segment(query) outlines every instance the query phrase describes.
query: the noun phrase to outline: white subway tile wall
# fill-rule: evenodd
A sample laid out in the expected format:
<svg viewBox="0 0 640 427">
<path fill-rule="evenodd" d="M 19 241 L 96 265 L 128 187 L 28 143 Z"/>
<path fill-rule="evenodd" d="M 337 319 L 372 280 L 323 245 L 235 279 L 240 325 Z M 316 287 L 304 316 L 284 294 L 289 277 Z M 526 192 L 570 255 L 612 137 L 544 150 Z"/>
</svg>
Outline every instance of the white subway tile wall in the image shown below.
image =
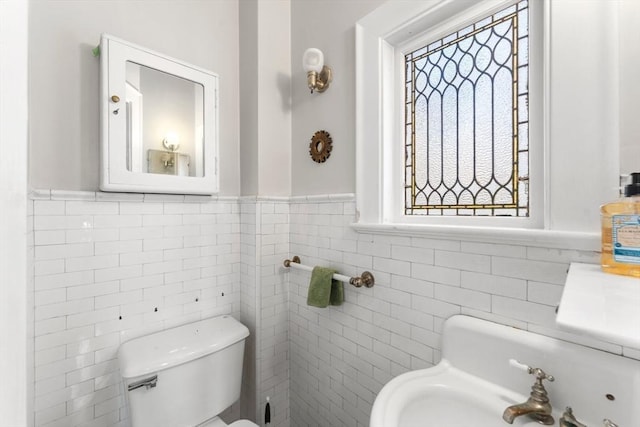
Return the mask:
<svg viewBox="0 0 640 427">
<path fill-rule="evenodd" d="M 191 198 L 149 195 L 129 198 L 125 195 L 105 197 L 103 193 L 87 193 L 39 192 L 33 203 L 33 285 L 35 305 L 35 375 L 35 425 L 44 427 L 101 426 L 128 426 L 125 398 L 118 368 L 117 350 L 121 342 L 139 335 L 221 314 L 240 315 L 241 307 L 241 223 L 237 200 L 216 200 L 209 198 Z"/>
<path fill-rule="evenodd" d="M 250 329 L 250 335 L 245 342 L 245 348 L 243 377 L 240 413 L 243 418 L 256 419 L 259 413 L 257 403 L 259 398 L 257 390 L 257 367 L 256 348 L 257 312 L 259 305 L 258 299 L 259 295 L 257 287 L 258 277 L 257 270 L 256 233 L 256 205 L 255 198 L 243 198 L 240 202 L 240 224 L 241 258 L 240 280 L 241 286 L 240 308 L 241 314 L 240 321 Z"/>
<path fill-rule="evenodd" d="M 289 315 L 288 304 L 289 294 L 287 269 L 283 266 L 283 261 L 289 257 L 289 204 L 285 202 L 257 201 L 257 209 L 259 225 L 256 231 L 257 258 L 259 262 L 256 269 L 259 273 L 260 298 L 259 302 L 260 324 L 259 343 L 257 355 L 258 371 L 257 380 L 259 384 L 258 405 L 258 414 L 256 420 L 263 423 L 266 398 L 270 397 L 271 417 L 271 425 L 281 427 L 290 427 L 289 413 Z"/>
<path fill-rule="evenodd" d="M 289 255 L 289 204 L 282 201 L 257 200 L 253 198 L 243 198 L 240 203 L 241 219 L 241 321 L 250 328 L 251 335 L 247 342 L 245 353 L 245 370 L 240 413 L 242 417 L 263 422 L 268 397 L 270 405 L 271 424 L 283 427 L 289 427 L 289 402 L 288 287 L 286 271 L 282 263 Z"/>
<path fill-rule="evenodd" d="M 34 307 L 39 302 L 35 299 L 34 290 L 34 279 L 35 275 L 34 258 L 35 251 L 34 247 L 35 239 L 33 230 L 34 220 L 34 201 L 28 198 L 26 206 L 27 208 L 27 224 L 26 247 L 27 253 L 26 296 L 27 307 Z M 31 367 L 35 366 L 35 353 L 34 346 L 36 329 L 34 323 L 34 310 L 27 310 L 27 323 L 26 327 L 27 333 L 27 346 L 26 353 L 27 355 L 26 366 Z M 30 386 L 27 387 L 27 396 L 28 402 L 34 402 L 35 382 L 34 373 L 34 369 L 27 369 L 27 381 Z M 35 411 L 31 411 L 27 416 L 27 422 L 29 426 L 34 426 Z M 59 266 L 50 266 L 44 268 L 44 270 L 49 269 L 57 270 Z M 60 297 L 52 294 L 44 297 L 54 299 Z"/>
<path fill-rule="evenodd" d="M 289 320 L 291 362 L 291 425 L 298 427 L 364 427 L 369 425 L 369 414 L 376 395 L 385 383 L 395 376 L 409 370 L 432 366 L 440 360 L 441 330 L 444 320 L 453 314 L 466 314 L 637 358 L 638 351 L 562 332 L 555 329 L 555 308 L 559 301 L 569 263 L 573 261 L 597 263 L 599 253 L 523 246 L 478 243 L 455 240 L 437 240 L 420 237 L 356 234 L 348 225 L 356 220 L 354 200 L 317 200 L 296 198 L 290 204 L 290 252 L 301 257 L 303 264 L 328 266 L 352 277 L 367 269 L 375 275 L 376 283 L 371 289 L 346 286 L 343 306 L 320 309 L 307 306 L 306 299 L 310 273 L 298 270 L 290 272 Z"/>
<path fill-rule="evenodd" d="M 409 370 L 432 366 L 440 360 L 441 325 L 448 316 L 462 313 L 640 359 L 640 351 L 556 331 L 553 318 L 570 261 L 598 263 L 598 254 L 593 252 L 388 235 L 357 233 L 349 225 L 356 217 L 353 196 L 294 197 L 290 199 L 220 198 L 149 195 L 110 195 L 105 193 L 40 191 L 34 194 L 32 203 L 33 233 L 29 238 L 33 269 L 35 394 L 35 426 L 128 426 L 128 418 L 116 356 L 119 343 L 138 335 L 228 312 L 239 318 L 252 332 L 247 342 L 241 404 L 230 409 L 229 420 L 241 416 L 262 422 L 267 395 L 271 403 L 271 425 L 282 427 L 367 427 L 371 408 L 377 392 L 391 378 Z M 284 269 L 282 260 L 298 255 L 306 265 L 326 265 L 352 277 L 368 269 L 377 279 L 373 289 L 345 286 L 345 304 L 320 310 L 306 305 L 309 272 Z"/>
</svg>

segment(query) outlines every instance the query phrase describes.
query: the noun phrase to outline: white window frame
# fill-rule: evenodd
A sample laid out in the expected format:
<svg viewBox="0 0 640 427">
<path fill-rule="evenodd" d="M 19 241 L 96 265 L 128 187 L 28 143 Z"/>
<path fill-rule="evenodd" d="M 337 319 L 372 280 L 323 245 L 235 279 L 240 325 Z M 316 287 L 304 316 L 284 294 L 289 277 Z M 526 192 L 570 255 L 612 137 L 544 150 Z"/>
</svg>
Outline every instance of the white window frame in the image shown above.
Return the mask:
<svg viewBox="0 0 640 427">
<path fill-rule="evenodd" d="M 529 217 L 469 217 L 467 216 L 404 215 L 404 177 L 405 173 L 404 152 L 404 62 L 406 54 L 428 43 L 446 36 L 476 21 L 517 3 L 517 0 L 485 0 L 480 2 L 464 0 L 437 0 L 414 2 L 388 2 L 379 9 L 382 13 L 369 15 L 356 25 L 357 49 L 356 67 L 357 83 L 356 149 L 357 163 L 357 202 L 361 222 L 384 224 L 414 224 L 481 227 L 544 228 L 544 181 L 545 126 L 543 77 L 545 72 L 543 21 L 543 1 L 529 0 L 529 52 L 529 168 L 530 172 Z M 374 90 L 369 83 L 378 80 L 379 90 Z M 415 18 L 403 21 L 408 15 Z M 377 123 L 373 124 L 371 118 L 377 118 Z M 359 175 L 365 169 L 364 176 Z"/>
<path fill-rule="evenodd" d="M 383 209 L 388 205 L 392 175 L 384 167 L 391 159 L 386 150 L 396 131 L 393 126 L 394 98 L 394 50 L 404 40 L 408 40 L 425 28 L 432 28 L 480 2 L 473 0 L 430 0 L 412 1 L 390 0 L 358 21 L 356 28 L 356 218 L 352 226 L 357 232 L 438 238 L 590 250 L 599 251 L 600 230 L 599 205 L 616 198 L 619 172 L 618 142 L 619 136 L 619 67 L 628 60 L 619 56 L 618 6 L 604 0 L 581 3 L 551 0 L 529 0 L 532 12 L 537 9 L 542 20 L 542 70 L 541 74 L 542 94 L 542 162 L 541 182 L 537 183 L 541 202 L 531 201 L 533 209 L 541 209 L 532 227 L 474 224 L 465 223 L 466 218 L 454 218 L 450 224 L 439 223 L 433 216 L 427 216 L 421 224 L 399 223 Z M 486 0 L 481 4 L 507 5 L 508 1 Z M 530 36 L 534 39 L 535 24 L 530 26 Z"/>
</svg>

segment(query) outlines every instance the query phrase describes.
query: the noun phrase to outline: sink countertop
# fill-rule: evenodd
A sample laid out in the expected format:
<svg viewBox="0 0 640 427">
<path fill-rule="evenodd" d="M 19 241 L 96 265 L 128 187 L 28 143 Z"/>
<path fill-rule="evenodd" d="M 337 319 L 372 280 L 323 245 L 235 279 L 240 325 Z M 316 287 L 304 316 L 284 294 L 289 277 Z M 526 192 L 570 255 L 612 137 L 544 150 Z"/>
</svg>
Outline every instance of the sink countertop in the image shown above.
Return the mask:
<svg viewBox="0 0 640 427">
<path fill-rule="evenodd" d="M 600 265 L 572 263 L 567 278 L 556 320 L 558 326 L 565 330 L 594 337 L 611 343 L 640 349 L 640 279 L 632 277 L 601 272 Z"/>
</svg>

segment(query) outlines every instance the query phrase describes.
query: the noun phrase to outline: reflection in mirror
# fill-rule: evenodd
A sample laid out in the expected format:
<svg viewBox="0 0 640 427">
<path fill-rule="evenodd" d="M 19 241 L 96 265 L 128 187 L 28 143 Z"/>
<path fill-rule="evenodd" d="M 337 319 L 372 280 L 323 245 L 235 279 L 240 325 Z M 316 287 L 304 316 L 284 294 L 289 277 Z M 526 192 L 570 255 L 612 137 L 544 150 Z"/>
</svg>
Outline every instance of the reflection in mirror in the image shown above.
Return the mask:
<svg viewBox="0 0 640 427">
<path fill-rule="evenodd" d="M 132 172 L 136 172 L 199 177 L 203 176 L 204 145 L 203 136 L 204 125 L 203 110 L 204 89 L 201 84 L 130 61 L 126 61 L 127 169 Z"/>
</svg>

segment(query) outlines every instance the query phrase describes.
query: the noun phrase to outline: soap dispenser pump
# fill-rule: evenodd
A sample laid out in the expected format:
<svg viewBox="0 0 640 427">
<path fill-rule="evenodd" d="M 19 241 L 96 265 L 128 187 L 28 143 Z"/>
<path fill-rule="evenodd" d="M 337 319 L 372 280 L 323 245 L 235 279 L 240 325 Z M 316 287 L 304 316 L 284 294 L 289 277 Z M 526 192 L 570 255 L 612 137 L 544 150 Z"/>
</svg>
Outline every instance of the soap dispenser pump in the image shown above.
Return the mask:
<svg viewBox="0 0 640 427">
<path fill-rule="evenodd" d="M 616 201 L 601 206 L 602 244 L 601 263 L 603 271 L 611 273 L 632 276 L 640 278 L 640 172 L 630 174 L 631 182 L 625 186 L 624 197 Z"/>
</svg>

